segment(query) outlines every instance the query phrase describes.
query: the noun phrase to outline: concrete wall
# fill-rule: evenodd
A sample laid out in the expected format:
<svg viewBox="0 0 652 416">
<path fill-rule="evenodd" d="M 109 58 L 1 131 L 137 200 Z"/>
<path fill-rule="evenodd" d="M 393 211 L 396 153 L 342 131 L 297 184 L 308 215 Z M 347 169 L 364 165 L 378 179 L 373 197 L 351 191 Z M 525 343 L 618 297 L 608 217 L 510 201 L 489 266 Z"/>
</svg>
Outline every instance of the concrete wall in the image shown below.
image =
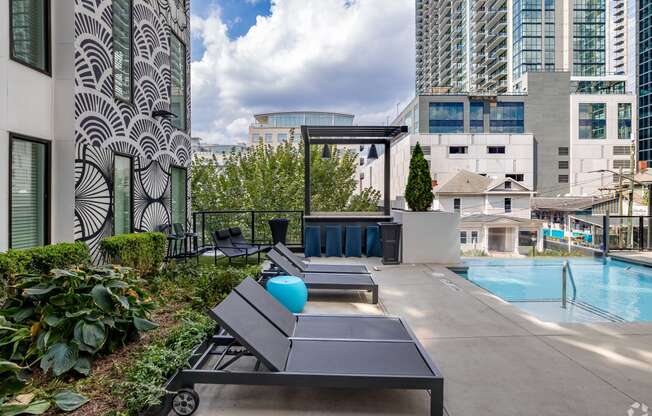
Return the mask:
<svg viewBox="0 0 652 416">
<path fill-rule="evenodd" d="M 460 247 L 458 230 L 459 214 L 440 212 L 422 212 L 400 211 L 394 210 L 392 214 L 396 222 L 403 224 L 402 239 L 403 263 L 424 263 L 447 264 L 457 264 L 460 260 Z"/>
<path fill-rule="evenodd" d="M 569 174 L 568 170 L 558 170 L 558 161 L 570 159 L 566 156 L 559 156 L 559 147 L 570 147 L 570 115 L 568 110 L 570 101 L 569 95 L 570 73 L 542 73 L 527 73 L 524 78 L 524 87 L 528 93 L 528 99 L 525 105 L 525 130 L 534 133 L 535 173 L 534 188 L 540 196 L 554 196 L 567 194 L 570 190 L 569 184 L 559 183 L 558 178 L 560 174 Z"/>
<path fill-rule="evenodd" d="M 73 32 L 74 0 L 59 0 L 51 2 L 52 12 L 52 30 L 51 77 L 10 59 L 9 40 L 9 0 L 0 0 L 0 44 L 0 177 L 5 179 L 0 181 L 0 252 L 9 248 L 9 183 L 7 179 L 10 169 L 9 134 L 13 133 L 49 141 L 51 145 L 51 182 L 50 205 L 51 218 L 50 231 L 51 242 L 74 241 L 74 121 L 73 94 L 74 90 L 73 51 Z"/>
</svg>

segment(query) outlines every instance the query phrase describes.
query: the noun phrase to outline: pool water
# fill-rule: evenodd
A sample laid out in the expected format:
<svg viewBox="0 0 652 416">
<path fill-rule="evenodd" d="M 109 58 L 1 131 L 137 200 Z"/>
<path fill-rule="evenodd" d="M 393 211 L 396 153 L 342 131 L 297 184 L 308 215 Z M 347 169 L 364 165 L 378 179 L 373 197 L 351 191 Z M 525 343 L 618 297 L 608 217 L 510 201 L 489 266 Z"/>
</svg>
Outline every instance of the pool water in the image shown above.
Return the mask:
<svg viewBox="0 0 652 416">
<path fill-rule="evenodd" d="M 573 300 L 578 304 L 609 317 L 613 320 L 636 321 L 652 321 L 652 268 L 611 259 L 577 258 L 568 258 L 576 290 L 568 279 L 568 299 Z M 509 302 L 536 301 L 561 301 L 561 282 L 563 258 L 553 259 L 536 259 L 468 259 L 464 261 L 469 267 L 465 278 Z"/>
</svg>

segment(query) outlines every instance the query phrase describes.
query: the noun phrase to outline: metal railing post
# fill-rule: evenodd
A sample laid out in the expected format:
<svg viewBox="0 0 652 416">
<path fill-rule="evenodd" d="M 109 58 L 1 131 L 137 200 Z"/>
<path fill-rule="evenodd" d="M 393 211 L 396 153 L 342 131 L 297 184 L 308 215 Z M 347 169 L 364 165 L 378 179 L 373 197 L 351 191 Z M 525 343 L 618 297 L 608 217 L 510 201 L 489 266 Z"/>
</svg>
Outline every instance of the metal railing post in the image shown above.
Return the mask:
<svg viewBox="0 0 652 416">
<path fill-rule="evenodd" d="M 202 212 L 202 232 L 201 230 L 202 238 L 202 250 L 205 246 L 205 212 Z"/>
<path fill-rule="evenodd" d="M 644 238 L 644 218 L 643 216 L 639 216 L 638 233 L 638 248 L 639 250 L 643 250 L 645 249 Z"/>
<path fill-rule="evenodd" d="M 255 244 L 255 212 L 253 209 L 251 212 L 251 243 L 254 244 Z"/>
<path fill-rule="evenodd" d="M 568 261 L 564 261 L 562 268 L 562 298 L 561 302 L 562 304 L 562 308 L 565 309 L 567 308 L 567 275 Z"/>
<path fill-rule="evenodd" d="M 602 232 L 603 240 L 603 256 L 607 254 L 609 250 L 609 213 L 607 212 L 603 217 L 603 234 Z"/>
</svg>

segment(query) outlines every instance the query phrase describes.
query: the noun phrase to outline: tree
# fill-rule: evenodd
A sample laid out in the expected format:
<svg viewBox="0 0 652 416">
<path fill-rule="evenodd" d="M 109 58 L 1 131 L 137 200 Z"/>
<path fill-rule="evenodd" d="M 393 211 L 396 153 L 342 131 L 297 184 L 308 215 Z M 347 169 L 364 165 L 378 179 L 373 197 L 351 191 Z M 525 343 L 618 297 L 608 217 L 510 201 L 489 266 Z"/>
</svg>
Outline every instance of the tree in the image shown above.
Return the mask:
<svg viewBox="0 0 652 416">
<path fill-rule="evenodd" d="M 414 211 L 427 211 L 431 205 L 434 197 L 432 190 L 432 181 L 430 176 L 429 167 L 419 143 L 417 142 L 410 161 L 408 181 L 406 186 L 405 197 L 409 207 Z"/>
<path fill-rule="evenodd" d="M 199 159 L 193 161 L 191 179 L 192 206 L 194 211 L 221 210 L 302 210 L 304 191 L 304 160 L 303 145 L 296 146 L 286 142 L 275 148 L 261 144 L 248 148 L 240 153 L 233 153 L 228 156 L 221 172 L 213 161 Z M 357 157 L 352 151 L 333 151 L 330 159 L 322 159 L 320 148 L 315 146 L 311 149 L 312 203 L 313 211 L 342 211 L 347 210 L 364 211 L 375 210 L 380 199 L 380 192 L 370 188 L 364 190 L 359 194 L 355 194 Z"/>
</svg>

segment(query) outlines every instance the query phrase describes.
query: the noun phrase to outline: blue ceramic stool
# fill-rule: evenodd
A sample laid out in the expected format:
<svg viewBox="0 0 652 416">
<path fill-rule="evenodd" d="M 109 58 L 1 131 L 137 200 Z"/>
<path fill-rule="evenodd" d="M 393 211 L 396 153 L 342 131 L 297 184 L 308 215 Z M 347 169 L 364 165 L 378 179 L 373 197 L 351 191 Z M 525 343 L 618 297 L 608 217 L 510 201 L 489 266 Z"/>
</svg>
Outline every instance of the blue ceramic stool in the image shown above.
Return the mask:
<svg viewBox="0 0 652 416">
<path fill-rule="evenodd" d="M 302 279 L 294 276 L 278 276 L 272 278 L 267 281 L 266 286 L 267 291 L 277 300 L 293 313 L 301 313 L 307 301 L 308 293 L 306 286 Z"/>
<path fill-rule="evenodd" d="M 366 226 L 366 257 L 381 257 L 381 248 L 379 234 L 379 226 Z"/>
<path fill-rule="evenodd" d="M 358 224 L 354 226 L 346 226 L 345 231 L 346 236 L 345 249 L 345 255 L 348 257 L 361 257 L 361 228 Z"/>
<path fill-rule="evenodd" d="M 325 226 L 326 244 L 326 248 L 325 255 L 328 257 L 341 257 L 342 253 L 342 241 L 341 226 L 337 225 Z"/>
<path fill-rule="evenodd" d="M 305 240 L 304 245 L 304 253 L 305 257 L 321 257 L 321 242 L 320 227 L 316 226 L 305 226 L 304 237 Z"/>
</svg>

